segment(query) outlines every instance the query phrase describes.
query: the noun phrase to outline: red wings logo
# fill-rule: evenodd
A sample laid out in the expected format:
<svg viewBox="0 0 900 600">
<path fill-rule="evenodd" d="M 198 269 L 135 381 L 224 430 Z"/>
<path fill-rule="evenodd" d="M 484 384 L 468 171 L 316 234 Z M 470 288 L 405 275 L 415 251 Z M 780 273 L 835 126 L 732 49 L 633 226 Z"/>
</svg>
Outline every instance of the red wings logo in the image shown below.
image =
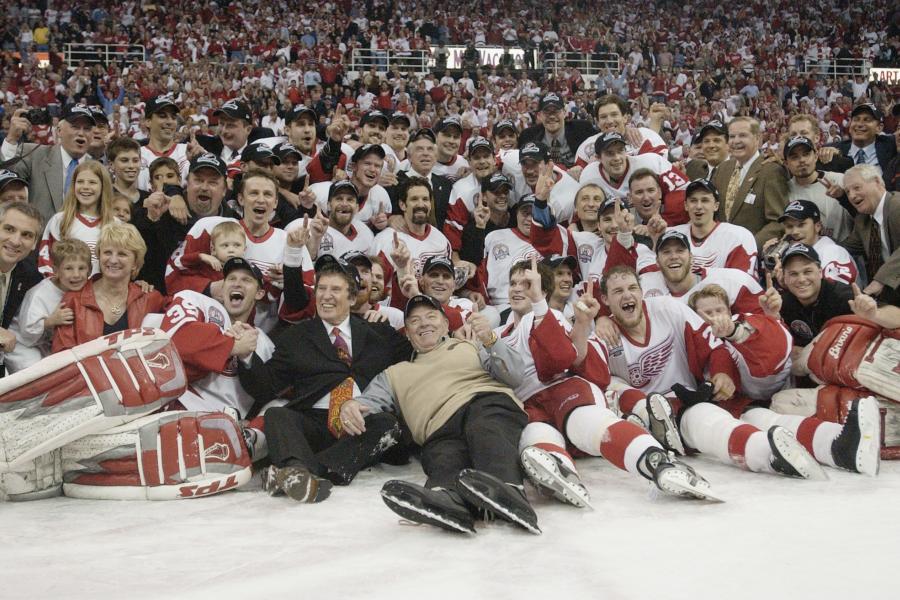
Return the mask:
<svg viewBox="0 0 900 600">
<path fill-rule="evenodd" d="M 662 342 L 654 347 L 643 353 L 637 364 L 628 364 L 628 375 L 630 384 L 636 388 L 641 388 L 649 383 L 654 378 L 662 372 L 668 362 L 673 350 L 673 340 L 670 335 Z"/>
</svg>

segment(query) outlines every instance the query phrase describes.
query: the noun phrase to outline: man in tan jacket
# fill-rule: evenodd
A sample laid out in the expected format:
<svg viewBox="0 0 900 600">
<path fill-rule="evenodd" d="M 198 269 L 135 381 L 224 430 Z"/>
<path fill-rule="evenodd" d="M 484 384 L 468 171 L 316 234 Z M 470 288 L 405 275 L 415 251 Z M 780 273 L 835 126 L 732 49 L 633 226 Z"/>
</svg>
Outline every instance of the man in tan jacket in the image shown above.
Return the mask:
<svg viewBox="0 0 900 600">
<path fill-rule="evenodd" d="M 384 411 L 397 413 L 408 426 L 414 441 L 422 447 L 421 462 L 428 479 L 425 487 L 394 479 L 383 486 L 381 494 L 386 504 L 404 518 L 458 532 L 475 533 L 471 510 L 490 512 L 539 535 L 536 515 L 525 498 L 517 452 L 520 435 L 528 419 L 510 386 L 518 385 L 523 369 L 522 361 L 492 330 L 486 317 L 477 313 L 470 316 L 466 330 L 471 333 L 472 341 L 448 337 L 448 320 L 439 302 L 428 296 L 419 294 L 410 299 L 405 309 L 405 324 L 407 335 L 415 351 L 410 360 L 393 365 L 374 378 L 360 396 L 342 405 L 341 414 L 345 431 L 355 436 L 365 432 L 364 414 Z"/>
</svg>

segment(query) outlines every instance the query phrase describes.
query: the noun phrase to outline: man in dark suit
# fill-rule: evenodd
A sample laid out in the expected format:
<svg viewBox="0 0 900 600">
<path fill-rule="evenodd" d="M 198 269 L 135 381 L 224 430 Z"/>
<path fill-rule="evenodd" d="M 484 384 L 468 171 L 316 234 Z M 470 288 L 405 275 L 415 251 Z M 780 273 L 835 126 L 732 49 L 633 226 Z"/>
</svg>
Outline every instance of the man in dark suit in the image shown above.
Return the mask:
<svg viewBox="0 0 900 600">
<path fill-rule="evenodd" d="M 403 215 L 399 205 L 399 191 L 410 177 L 422 177 L 430 182 L 433 192 L 433 205 L 429 224 L 442 231 L 447 214 L 453 182 L 450 178 L 431 172 L 437 159 L 436 137 L 432 129 L 422 128 L 412 134 L 408 143 L 407 150 L 410 168 L 397 172 L 397 185 L 390 186 L 387 190 L 392 202 L 393 214 Z"/>
<path fill-rule="evenodd" d="M 716 219 L 721 222 L 727 222 L 742 226 L 754 233 L 758 247 L 762 247 L 765 241 L 772 238 L 780 238 L 783 233 L 783 228 L 779 220 L 787 203 L 788 193 L 787 177 L 783 168 L 775 161 L 766 161 L 759 151 L 760 137 L 760 123 L 751 117 L 736 117 L 728 125 L 730 159 L 721 163 L 715 170 L 712 181 L 721 199 Z"/>
<path fill-rule="evenodd" d="M 865 294 L 877 297 L 880 302 L 900 306 L 900 193 L 888 193 L 882 178 L 873 165 L 857 165 L 844 174 L 844 184 L 850 203 L 858 210 L 852 232 L 841 244 L 853 254 L 864 256 L 869 283 L 864 290 Z"/>
<path fill-rule="evenodd" d="M 881 133 L 883 128 L 883 114 L 874 104 L 868 103 L 858 104 L 852 111 L 849 128 L 850 140 L 841 141 L 833 145 L 841 155 L 848 157 L 857 165 L 862 164 L 867 164 L 875 166 L 879 169 L 879 175 L 887 172 L 891 162 L 897 154 L 897 146 L 892 136 Z"/>
<path fill-rule="evenodd" d="M 23 135 L 31 129 L 31 124 L 24 116 L 24 111 L 17 111 L 11 122 L 9 130 L 0 150 L 4 160 L 15 160 L 9 168 L 29 184 L 29 202 L 37 207 L 45 221 L 62 209 L 65 192 L 76 167 L 84 159 L 92 139 L 91 133 L 95 123 L 93 113 L 85 106 L 75 105 L 66 108 L 58 127 L 59 143 L 51 146 L 31 143 L 20 143 Z"/>
<path fill-rule="evenodd" d="M 565 121 L 564 101 L 556 94 L 551 92 L 545 95 L 540 102 L 539 107 L 541 118 L 541 123 L 525 129 L 519 136 L 519 145 L 520 149 L 530 142 L 539 142 L 545 144 L 550 150 L 551 159 L 556 163 L 567 168 L 572 167 L 575 163 L 577 158 L 576 154 L 579 147 L 586 139 L 598 132 L 590 122 L 583 120 L 575 120 Z"/>
<path fill-rule="evenodd" d="M 301 502 L 319 502 L 328 497 L 333 484 L 348 485 L 358 471 L 378 461 L 384 451 L 396 444 L 400 437 L 398 421 L 392 415 L 374 414 L 365 418 L 365 432 L 361 435 L 347 436 L 340 415 L 340 407 L 362 391 L 376 375 L 391 365 L 409 358 L 412 351 L 408 341 L 387 324 L 367 322 L 351 313 L 358 287 L 358 275 L 355 268 L 329 255 L 324 255 L 316 261 L 315 302 L 318 316 L 293 325 L 276 340 L 274 355 L 265 363 L 255 354 L 242 360 L 239 375 L 242 386 L 254 397 L 257 407 L 279 397 L 291 398 L 286 406 L 268 409 L 265 414 L 266 437 L 272 465 L 263 477 L 264 487 L 272 496 L 282 492 Z"/>
<path fill-rule="evenodd" d="M 0 206 L 0 315 L 0 351 L 11 351 L 16 345 L 16 336 L 7 329 L 18 312 L 27 291 L 43 279 L 38 271 L 35 260 L 31 253 L 35 248 L 43 227 L 41 214 L 36 207 L 24 202 L 13 202 Z M 5 368 L 0 364 L 0 378 L 5 374 Z"/>
</svg>

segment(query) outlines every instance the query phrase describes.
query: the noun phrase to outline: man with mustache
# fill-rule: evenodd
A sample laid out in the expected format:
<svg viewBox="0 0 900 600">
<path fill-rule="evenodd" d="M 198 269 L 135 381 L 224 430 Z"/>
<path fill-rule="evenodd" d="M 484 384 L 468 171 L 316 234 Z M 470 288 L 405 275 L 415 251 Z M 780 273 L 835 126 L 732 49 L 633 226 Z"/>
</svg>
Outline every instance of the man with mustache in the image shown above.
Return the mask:
<svg viewBox="0 0 900 600">
<path fill-rule="evenodd" d="M 392 211 L 391 201 L 387 190 L 378 183 L 381 174 L 386 153 L 380 144 L 365 144 L 355 150 L 350 161 L 350 181 L 356 189 L 359 200 L 359 206 L 355 219 L 361 223 L 371 226 L 374 230 L 381 231 L 388 226 L 388 218 Z M 314 194 L 320 211 L 324 214 L 328 213 L 329 194 L 332 185 L 332 181 L 323 181 L 309 186 L 309 191 Z"/>
<path fill-rule="evenodd" d="M 316 216 L 312 223 L 308 248 L 311 256 L 316 258 L 324 253 L 339 257 L 350 251 L 357 251 L 368 255 L 374 241 L 374 236 L 369 228 L 356 219 L 360 204 L 360 198 L 357 188 L 350 180 L 340 180 L 331 183 L 328 193 L 328 201 L 327 222 L 321 212 Z"/>
</svg>

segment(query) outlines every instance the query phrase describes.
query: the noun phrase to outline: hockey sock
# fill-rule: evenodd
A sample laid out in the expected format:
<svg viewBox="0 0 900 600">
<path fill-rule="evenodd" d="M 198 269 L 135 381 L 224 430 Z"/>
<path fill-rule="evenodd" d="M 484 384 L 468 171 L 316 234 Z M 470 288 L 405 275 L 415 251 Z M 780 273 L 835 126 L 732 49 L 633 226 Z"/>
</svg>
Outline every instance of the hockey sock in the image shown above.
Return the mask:
<svg viewBox="0 0 900 600">
<path fill-rule="evenodd" d="M 519 448 L 520 454 L 526 447 L 535 446 L 559 458 L 565 466 L 569 468 L 572 472 L 577 473 L 573 458 L 570 455 L 565 448 L 566 444 L 564 436 L 554 427 L 546 423 L 536 422 L 527 424 L 520 437 Z"/>
<path fill-rule="evenodd" d="M 661 448 L 657 441 L 646 431 L 633 423 L 621 419 L 608 409 L 598 405 L 578 407 L 569 414 L 566 424 L 566 435 L 574 446 L 589 454 L 603 457 L 617 467 L 639 476 L 638 463 L 640 458 L 649 447 Z"/>
<path fill-rule="evenodd" d="M 705 454 L 710 454 L 722 461 L 756 472 L 772 472 L 771 464 L 772 456 L 766 432 L 754 426 L 736 419 L 723 409 L 711 403 L 700 403 L 685 409 L 682 415 L 681 426 L 681 433 L 686 445 L 694 448 Z"/>
<path fill-rule="evenodd" d="M 752 424 L 765 431 L 775 425 L 781 426 L 792 432 L 808 452 L 813 455 L 818 462 L 832 467 L 836 466 L 833 458 L 832 447 L 833 442 L 840 434 L 843 428 L 841 424 L 824 421 L 815 417 L 805 417 L 793 415 L 783 415 L 768 409 L 760 408 L 754 408 L 742 415 L 741 420 Z"/>
</svg>

